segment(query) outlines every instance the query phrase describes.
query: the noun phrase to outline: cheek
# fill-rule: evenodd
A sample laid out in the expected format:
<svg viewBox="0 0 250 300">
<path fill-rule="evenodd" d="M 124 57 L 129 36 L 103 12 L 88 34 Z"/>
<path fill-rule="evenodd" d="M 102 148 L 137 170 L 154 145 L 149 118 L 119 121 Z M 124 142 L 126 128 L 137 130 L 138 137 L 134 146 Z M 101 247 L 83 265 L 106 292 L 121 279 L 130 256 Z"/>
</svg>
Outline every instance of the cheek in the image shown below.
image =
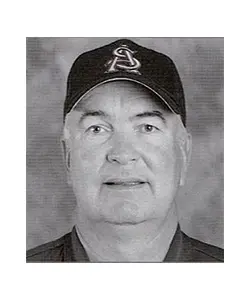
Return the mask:
<svg viewBox="0 0 250 300">
<path fill-rule="evenodd" d="M 76 176 L 76 174 L 80 177 L 84 177 L 85 181 L 90 182 L 94 178 L 98 178 L 99 172 L 102 166 L 105 161 L 105 149 L 99 147 L 95 149 L 96 148 L 79 147 L 81 148 L 75 148 L 73 152 L 72 150 L 72 155 L 71 159 L 72 163 L 72 171 Z"/>
<path fill-rule="evenodd" d="M 178 185 L 180 173 L 180 165 L 179 152 L 177 148 L 176 143 L 172 137 L 169 137 L 154 145 L 149 143 L 145 149 L 144 154 L 145 160 L 153 175 L 155 188 L 155 192 L 158 194 L 166 193 L 167 190 L 171 194 L 175 190 L 177 185 Z"/>
<path fill-rule="evenodd" d="M 171 136 L 163 135 L 165 136 L 160 136 L 154 137 L 154 139 L 147 141 L 142 149 L 142 153 L 144 153 L 144 159 L 147 164 L 153 172 L 153 173 L 161 175 L 164 171 L 165 174 L 170 172 L 172 168 L 176 161 L 176 156 L 175 145 L 173 137 Z"/>
<path fill-rule="evenodd" d="M 71 134 L 70 142 L 69 146 L 70 150 L 70 172 L 71 180 L 75 193 L 87 194 L 94 193 L 93 188 L 97 189 L 97 186 L 99 182 L 99 171 L 104 161 L 105 157 L 101 147 L 94 147 L 85 142 L 81 139 L 81 135 L 77 132 L 73 133 L 75 134 Z M 89 191 L 91 187 L 92 191 Z"/>
<path fill-rule="evenodd" d="M 105 155 L 101 152 L 96 151 L 84 148 L 79 149 L 74 149 L 71 153 L 71 178 L 72 186 L 77 202 L 79 212 L 82 212 L 79 214 L 95 217 L 99 217 L 99 203 L 98 201 L 100 189 L 100 170 L 103 164 Z"/>
</svg>

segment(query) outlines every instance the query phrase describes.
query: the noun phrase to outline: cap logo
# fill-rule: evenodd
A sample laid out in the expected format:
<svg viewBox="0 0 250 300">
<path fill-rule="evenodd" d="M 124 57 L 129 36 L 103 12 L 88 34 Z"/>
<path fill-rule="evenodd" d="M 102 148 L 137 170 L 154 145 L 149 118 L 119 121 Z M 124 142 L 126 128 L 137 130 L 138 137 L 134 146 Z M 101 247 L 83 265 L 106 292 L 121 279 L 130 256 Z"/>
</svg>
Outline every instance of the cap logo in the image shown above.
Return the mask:
<svg viewBox="0 0 250 300">
<path fill-rule="evenodd" d="M 141 64 L 137 59 L 132 56 L 136 52 L 129 49 L 126 45 L 122 45 L 114 50 L 112 53 L 115 57 L 106 64 L 109 68 L 105 73 L 114 72 L 120 71 L 121 70 L 139 74 L 141 73 L 137 70 L 141 67 Z"/>
</svg>

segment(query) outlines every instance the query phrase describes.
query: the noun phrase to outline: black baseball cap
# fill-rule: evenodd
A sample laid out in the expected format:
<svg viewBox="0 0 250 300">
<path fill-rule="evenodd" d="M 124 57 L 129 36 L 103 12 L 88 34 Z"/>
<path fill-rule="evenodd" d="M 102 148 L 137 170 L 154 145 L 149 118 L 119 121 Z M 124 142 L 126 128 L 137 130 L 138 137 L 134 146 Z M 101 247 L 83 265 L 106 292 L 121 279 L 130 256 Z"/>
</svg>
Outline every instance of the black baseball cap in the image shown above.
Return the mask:
<svg viewBox="0 0 250 300">
<path fill-rule="evenodd" d="M 73 109 L 86 93 L 98 86 L 104 83 L 119 80 L 125 80 L 135 82 L 149 89 L 161 98 L 172 112 L 180 115 L 184 126 L 186 126 L 186 114 L 184 93 L 181 81 L 177 70 L 174 63 L 168 56 L 139 45 L 128 39 L 119 39 L 119 40 L 88 52 L 82 53 L 74 62 L 69 73 L 67 83 L 67 92 L 64 107 L 64 118 Z"/>
</svg>

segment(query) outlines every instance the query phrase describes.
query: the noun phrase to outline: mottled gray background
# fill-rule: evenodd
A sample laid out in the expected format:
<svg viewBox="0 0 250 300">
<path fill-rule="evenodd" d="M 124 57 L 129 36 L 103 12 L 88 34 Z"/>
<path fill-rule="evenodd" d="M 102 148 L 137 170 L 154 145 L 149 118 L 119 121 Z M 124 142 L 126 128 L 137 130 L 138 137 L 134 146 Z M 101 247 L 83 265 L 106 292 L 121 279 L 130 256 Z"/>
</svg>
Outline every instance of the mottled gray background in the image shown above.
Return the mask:
<svg viewBox="0 0 250 300">
<path fill-rule="evenodd" d="M 65 95 L 67 74 L 75 58 L 81 53 L 114 41 L 117 38 L 27 38 L 27 249 L 59 237 L 71 229 L 74 222 L 75 199 L 72 190 L 67 186 L 60 145 L 60 136 L 62 128 L 62 120 L 63 104 Z M 223 120 L 224 44 L 223 38 L 130 38 L 140 44 L 166 54 L 170 56 L 175 62 L 183 82 L 187 104 L 187 126 L 193 137 L 193 153 L 187 182 L 178 195 L 178 203 L 182 229 L 191 236 L 212 244 L 223 247 L 223 135 Z"/>
</svg>

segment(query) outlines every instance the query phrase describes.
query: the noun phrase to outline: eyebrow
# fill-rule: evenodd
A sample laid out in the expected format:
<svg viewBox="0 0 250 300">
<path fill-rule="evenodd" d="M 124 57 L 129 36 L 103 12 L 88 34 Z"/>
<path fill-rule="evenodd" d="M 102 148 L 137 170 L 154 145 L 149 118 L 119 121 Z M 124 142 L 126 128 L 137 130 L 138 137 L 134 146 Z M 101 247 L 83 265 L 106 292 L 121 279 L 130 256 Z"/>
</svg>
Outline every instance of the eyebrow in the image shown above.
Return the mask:
<svg viewBox="0 0 250 300">
<path fill-rule="evenodd" d="M 109 117 L 107 116 L 109 115 L 104 112 L 100 110 L 97 110 L 93 111 L 87 111 L 81 114 L 81 116 L 79 120 L 79 124 L 80 123 L 86 118 L 90 116 Z"/>
<path fill-rule="evenodd" d="M 166 120 L 162 113 L 159 111 L 156 110 L 152 111 L 146 111 L 142 113 L 136 114 L 136 115 L 132 117 L 132 119 L 137 118 L 153 117 L 157 117 L 161 119 L 165 124 L 166 122 Z"/>
<path fill-rule="evenodd" d="M 130 117 L 131 120 L 139 118 L 153 117 L 157 117 L 161 119 L 165 124 L 166 122 L 166 120 L 162 112 L 155 110 L 153 111 L 147 111 L 140 113 L 139 113 L 134 116 Z M 101 110 L 89 110 L 91 111 L 87 111 L 81 114 L 81 116 L 79 120 L 79 124 L 80 123 L 86 118 L 90 116 L 105 117 L 107 118 L 110 117 L 108 114 Z"/>
</svg>

